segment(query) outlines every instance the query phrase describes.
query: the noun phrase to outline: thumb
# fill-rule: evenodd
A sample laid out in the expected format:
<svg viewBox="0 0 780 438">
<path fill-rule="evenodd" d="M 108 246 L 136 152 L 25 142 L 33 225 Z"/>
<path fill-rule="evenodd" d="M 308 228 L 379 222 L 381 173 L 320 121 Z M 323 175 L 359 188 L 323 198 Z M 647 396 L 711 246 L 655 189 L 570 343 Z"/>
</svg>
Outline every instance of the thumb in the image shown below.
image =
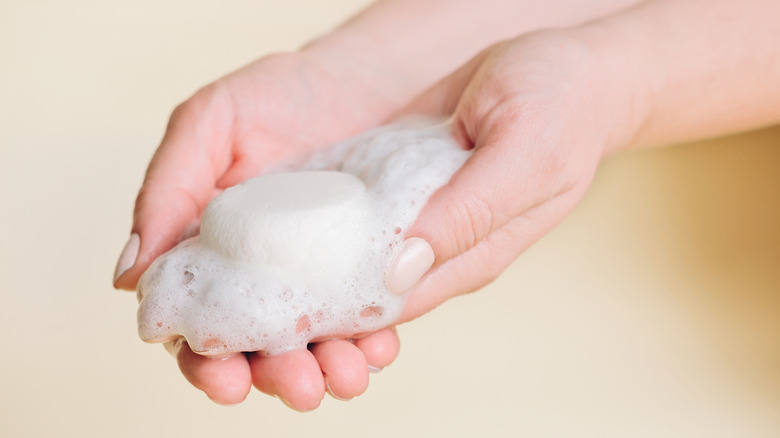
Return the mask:
<svg viewBox="0 0 780 438">
<path fill-rule="evenodd" d="M 215 194 L 216 181 L 230 164 L 230 147 L 218 147 L 229 143 L 229 111 L 225 114 L 224 107 L 213 95 L 201 92 L 177 108 L 172 115 L 164 137 L 150 164 L 135 204 L 133 224 L 130 238 L 120 256 L 114 275 L 114 287 L 130 290 L 134 289 L 139 278 L 154 259 L 175 245 L 186 236 L 194 234 L 201 212 Z"/>
<path fill-rule="evenodd" d="M 474 60 L 442 79 L 420 95 L 394 117 L 398 119 L 422 115 L 437 116 L 451 115 L 457 107 L 462 94 L 480 63 Z M 386 285 L 390 291 L 398 295 L 403 295 L 429 270 L 434 263 L 436 258 L 428 240 L 420 237 L 409 237 L 405 241 L 387 273 L 386 280 Z M 459 144 L 467 145 L 469 143 L 457 140 L 458 136 L 453 128 L 453 135 Z"/>
<path fill-rule="evenodd" d="M 459 109 L 453 119 L 453 130 L 474 134 L 466 138 L 474 147 L 474 153 L 454 175 L 449 182 L 434 193 L 406 235 L 407 239 L 387 275 L 387 287 L 396 294 L 402 294 L 410 289 L 433 267 L 437 267 L 469 251 L 493 233 L 548 200 L 566 191 L 567 187 L 548 183 L 553 175 L 561 170 L 556 156 L 544 147 L 543 135 L 531 126 L 522 126 L 520 118 L 483 116 L 467 120 L 464 115 L 472 112 Z M 499 109 L 498 114 L 508 114 Z"/>
</svg>

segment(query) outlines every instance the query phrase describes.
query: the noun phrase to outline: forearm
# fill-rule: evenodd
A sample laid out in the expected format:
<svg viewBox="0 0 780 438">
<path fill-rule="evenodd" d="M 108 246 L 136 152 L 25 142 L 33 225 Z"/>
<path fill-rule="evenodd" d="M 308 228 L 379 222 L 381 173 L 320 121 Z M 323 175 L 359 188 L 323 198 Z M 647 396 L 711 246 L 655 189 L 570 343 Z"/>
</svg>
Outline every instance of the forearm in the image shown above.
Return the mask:
<svg viewBox="0 0 780 438">
<path fill-rule="evenodd" d="M 340 58 L 342 62 L 348 62 L 357 68 L 370 70 L 391 94 L 404 103 L 492 43 L 542 28 L 571 26 L 614 13 L 639 2 L 639 0 L 482 0 L 383 0 L 373 4 L 331 33 L 310 43 L 303 50 Z"/>
<path fill-rule="evenodd" d="M 582 28 L 600 38 L 622 65 L 614 65 L 612 69 L 634 77 L 632 81 L 644 107 L 642 118 L 633 137 L 625 147 L 682 142 L 756 128 L 780 122 L 780 37 L 777 30 L 777 20 L 780 15 L 780 2 L 773 0 L 751 0 L 739 2 L 732 0 L 658 0 L 643 4 L 610 18 L 595 22 Z"/>
</svg>

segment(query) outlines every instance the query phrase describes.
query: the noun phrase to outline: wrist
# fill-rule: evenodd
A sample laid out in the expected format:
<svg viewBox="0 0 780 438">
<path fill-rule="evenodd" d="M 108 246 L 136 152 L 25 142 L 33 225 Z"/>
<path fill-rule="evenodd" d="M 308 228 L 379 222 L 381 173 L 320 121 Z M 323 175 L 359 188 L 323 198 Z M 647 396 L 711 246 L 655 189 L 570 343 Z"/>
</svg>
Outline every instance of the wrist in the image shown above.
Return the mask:
<svg viewBox="0 0 780 438">
<path fill-rule="evenodd" d="M 337 78 L 359 94 L 366 93 L 380 97 L 386 104 L 386 119 L 407 105 L 426 85 L 418 83 L 411 73 L 395 66 L 389 58 L 385 57 L 369 37 L 353 35 L 349 32 L 338 30 L 309 42 L 299 50 L 298 54 L 303 57 L 326 67 L 335 74 Z"/>
<path fill-rule="evenodd" d="M 607 22 L 597 21 L 564 31 L 581 41 L 588 47 L 593 83 L 596 93 L 594 100 L 602 116 L 607 134 L 602 154 L 604 156 L 633 147 L 637 142 L 652 112 L 653 102 L 650 84 L 648 63 L 642 59 L 643 54 L 629 45 L 626 30 Z"/>
</svg>

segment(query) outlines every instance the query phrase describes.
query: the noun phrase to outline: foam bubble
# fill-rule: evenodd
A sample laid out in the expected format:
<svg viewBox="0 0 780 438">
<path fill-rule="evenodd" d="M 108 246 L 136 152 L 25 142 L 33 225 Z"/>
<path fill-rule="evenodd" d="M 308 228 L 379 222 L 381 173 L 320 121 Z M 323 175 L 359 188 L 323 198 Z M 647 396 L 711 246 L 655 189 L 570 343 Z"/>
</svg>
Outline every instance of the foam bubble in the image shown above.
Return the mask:
<svg viewBox="0 0 780 438">
<path fill-rule="evenodd" d="M 264 175 L 231 188 L 213 200 L 203 214 L 200 236 L 186 240 L 156 260 L 139 280 L 138 324 L 140 337 L 147 342 L 160 342 L 183 336 L 194 351 L 208 356 L 243 351 L 264 351 L 271 355 L 302 347 L 313 340 L 373 331 L 393 323 L 402 311 L 405 299 L 386 290 L 384 276 L 408 229 L 431 194 L 446 182 L 469 156 L 448 134 L 449 125 L 417 121 L 378 129 L 335 145 L 311 158 L 299 171 Z"/>
</svg>

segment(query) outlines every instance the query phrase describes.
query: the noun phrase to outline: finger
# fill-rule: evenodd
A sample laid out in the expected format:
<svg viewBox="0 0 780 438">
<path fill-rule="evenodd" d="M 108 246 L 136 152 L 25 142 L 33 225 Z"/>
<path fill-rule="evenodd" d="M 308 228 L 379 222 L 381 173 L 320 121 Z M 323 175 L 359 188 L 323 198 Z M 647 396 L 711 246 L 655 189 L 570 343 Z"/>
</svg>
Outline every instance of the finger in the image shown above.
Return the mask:
<svg viewBox="0 0 780 438">
<path fill-rule="evenodd" d="M 367 388 L 369 383 L 367 361 L 360 349 L 347 340 L 332 340 L 314 344 L 311 351 L 319 364 L 323 374 L 327 391 L 335 398 L 339 400 L 348 400 L 363 393 Z"/>
<path fill-rule="evenodd" d="M 204 208 L 214 195 L 216 182 L 231 164 L 230 131 L 232 116 L 229 96 L 214 86 L 201 91 L 176 109 L 172 115 L 165 135 L 149 166 L 145 179 L 136 200 L 131 241 L 120 258 L 115 275 L 115 288 L 134 289 L 141 274 L 155 258 L 175 245 L 187 234 L 191 234 Z"/>
<path fill-rule="evenodd" d="M 191 384 L 205 393 L 214 402 L 224 405 L 233 405 L 242 402 L 246 397 L 251 389 L 251 375 L 248 361 L 243 354 L 237 354 L 224 358 L 212 358 L 196 354 L 191 350 L 186 342 L 181 340 L 171 342 L 167 347 L 176 358 L 182 373 Z"/>
<path fill-rule="evenodd" d="M 434 193 L 406 235 L 407 239 L 388 273 L 387 282 L 389 288 L 396 293 L 408 291 L 432 267 L 440 266 L 455 257 L 468 251 L 510 220 L 539 205 L 574 188 L 576 183 L 589 180 L 592 175 L 578 175 L 579 168 L 572 173 L 567 167 L 572 162 L 583 169 L 595 169 L 595 165 L 579 163 L 551 132 L 558 132 L 559 127 L 550 125 L 546 120 L 556 120 L 556 116 L 510 101 L 477 112 L 468 104 L 459 105 L 454 122 L 456 126 L 462 126 L 470 144 L 474 144 L 474 153 L 454 175 L 449 182 Z"/>
<path fill-rule="evenodd" d="M 492 233 L 474 247 L 465 253 L 432 270 L 410 293 L 402 315 L 397 323 L 406 322 L 426 313 L 454 296 L 478 290 L 495 280 L 514 260 L 518 254 L 523 252 L 562 221 L 578 202 L 580 195 L 577 191 L 571 191 L 522 214 Z"/>
<path fill-rule="evenodd" d="M 477 132 L 489 132 L 484 138 L 473 138 L 476 146 L 473 154 L 449 182 L 434 193 L 407 234 L 407 238 L 416 237 L 424 239 L 431 247 L 435 255 L 435 264 L 440 265 L 458 255 L 470 250 L 493 231 L 501 227 L 510 219 L 554 196 L 559 187 L 544 187 L 543 183 L 552 180 L 557 167 L 551 162 L 554 157 L 545 156 L 545 150 L 533 143 L 537 140 L 526 132 L 520 132 L 515 123 L 504 123 L 482 129 Z M 524 146 L 519 154 L 519 147 L 513 142 L 518 142 Z M 550 175 L 540 175 L 545 171 Z"/>
<path fill-rule="evenodd" d="M 365 337 L 354 340 L 354 344 L 363 354 L 366 360 L 368 368 L 370 372 L 377 372 L 389 365 L 395 360 L 400 351 L 400 340 L 394 327 L 390 327 L 371 334 Z"/>
<path fill-rule="evenodd" d="M 261 353 L 254 353 L 249 355 L 249 363 L 254 386 L 259 390 L 267 394 L 277 396 L 290 407 L 301 412 L 309 411 L 318 407 L 325 393 L 325 385 L 321 368 L 312 353 L 305 349 L 298 349 L 276 356 L 266 356 Z"/>
</svg>

